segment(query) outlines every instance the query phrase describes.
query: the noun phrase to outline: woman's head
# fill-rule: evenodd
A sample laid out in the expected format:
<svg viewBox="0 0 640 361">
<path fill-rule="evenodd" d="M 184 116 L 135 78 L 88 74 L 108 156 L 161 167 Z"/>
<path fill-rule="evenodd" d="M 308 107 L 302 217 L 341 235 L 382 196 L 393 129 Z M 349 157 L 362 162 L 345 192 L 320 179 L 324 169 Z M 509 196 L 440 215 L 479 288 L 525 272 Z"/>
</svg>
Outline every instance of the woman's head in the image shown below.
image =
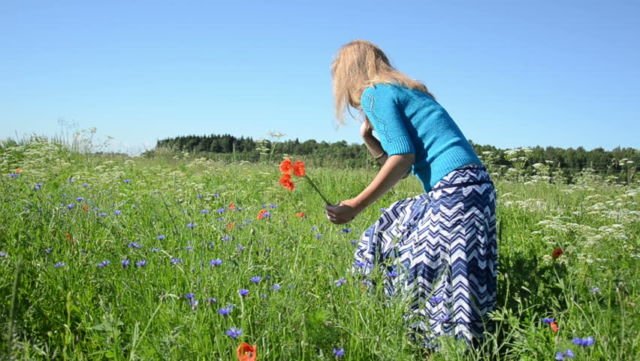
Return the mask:
<svg viewBox="0 0 640 361">
<path fill-rule="evenodd" d="M 380 83 L 392 83 L 402 85 L 429 93 L 425 85 L 408 77 L 394 68 L 383 51 L 375 45 L 370 42 L 362 40 L 357 40 L 348 43 L 339 50 L 332 64 L 331 69 L 336 115 L 338 120 L 343 124 L 345 110 L 350 106 L 356 108 L 360 106 L 360 97 L 364 89 L 369 86 Z"/>
</svg>

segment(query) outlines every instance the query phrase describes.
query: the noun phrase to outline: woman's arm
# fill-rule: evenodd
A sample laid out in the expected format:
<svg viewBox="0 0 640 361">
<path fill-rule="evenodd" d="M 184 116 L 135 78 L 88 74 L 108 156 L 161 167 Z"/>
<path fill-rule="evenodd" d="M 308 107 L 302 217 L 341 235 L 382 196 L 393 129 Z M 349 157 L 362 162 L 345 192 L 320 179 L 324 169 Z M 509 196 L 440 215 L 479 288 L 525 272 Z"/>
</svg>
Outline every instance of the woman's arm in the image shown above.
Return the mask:
<svg viewBox="0 0 640 361">
<path fill-rule="evenodd" d="M 360 134 L 363 139 L 364 143 L 368 150 L 371 156 L 381 165 L 383 165 L 387 159 L 387 154 L 383 149 L 380 142 L 373 135 L 373 128 L 366 117 L 361 126 L 360 130 Z"/>
<path fill-rule="evenodd" d="M 372 181 L 359 195 L 354 198 L 340 202 L 338 206 L 327 206 L 326 208 L 328 217 L 331 222 L 337 224 L 341 224 L 349 222 L 359 213 L 378 199 L 387 192 L 399 181 L 407 174 L 415 160 L 415 155 L 412 153 L 408 154 L 402 154 L 394 155 L 388 158 L 376 176 Z"/>
</svg>

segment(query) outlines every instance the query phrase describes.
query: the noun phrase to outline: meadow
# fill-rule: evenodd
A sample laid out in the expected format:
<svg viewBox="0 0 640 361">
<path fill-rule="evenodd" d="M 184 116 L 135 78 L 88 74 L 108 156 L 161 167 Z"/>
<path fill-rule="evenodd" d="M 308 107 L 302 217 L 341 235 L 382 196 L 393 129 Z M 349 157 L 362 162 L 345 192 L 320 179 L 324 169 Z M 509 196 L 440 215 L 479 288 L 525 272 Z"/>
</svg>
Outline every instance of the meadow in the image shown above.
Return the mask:
<svg viewBox="0 0 640 361">
<path fill-rule="evenodd" d="M 524 177 L 516 169 L 494 175 L 498 193 L 499 250 L 499 301 L 483 343 L 473 348 L 445 339 L 439 352 L 426 355 L 408 340 L 402 318 L 405 305 L 401 299 L 386 299 L 379 288 L 368 289 L 351 271 L 355 244 L 361 234 L 391 202 L 422 191 L 416 179 L 408 178 L 350 224 L 337 226 L 327 222 L 322 199 L 301 179 L 292 193 L 279 185 L 278 161 L 255 163 L 224 163 L 182 154 L 162 159 L 95 155 L 74 151 L 52 142 L 38 140 L 0 146 L 0 345 L 0 359 L 17 360 L 233 360 L 240 341 L 258 346 L 258 360 L 636 360 L 640 358 L 640 183 L 616 184 L 584 171 L 571 185 L 553 182 L 542 164 L 537 175 Z M 376 169 L 337 169 L 307 165 L 307 172 L 331 201 L 356 195 L 375 174 Z"/>
</svg>

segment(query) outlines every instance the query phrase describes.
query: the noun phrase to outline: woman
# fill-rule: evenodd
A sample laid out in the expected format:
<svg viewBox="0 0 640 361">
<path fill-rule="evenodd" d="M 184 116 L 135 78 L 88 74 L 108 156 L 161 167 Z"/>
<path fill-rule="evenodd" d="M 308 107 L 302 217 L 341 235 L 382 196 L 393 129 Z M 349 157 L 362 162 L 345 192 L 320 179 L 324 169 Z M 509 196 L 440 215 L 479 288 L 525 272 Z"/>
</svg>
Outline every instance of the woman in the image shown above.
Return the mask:
<svg viewBox="0 0 640 361">
<path fill-rule="evenodd" d="M 341 48 L 332 65 L 333 90 L 337 117 L 342 124 L 347 107 L 357 109 L 365 116 L 360 131 L 369 152 L 381 165 L 379 172 L 367 187 L 355 197 L 326 208 L 328 219 L 337 225 L 348 222 L 383 195 L 411 171 L 424 186 L 424 193 L 408 199 L 399 200 L 385 210 L 381 217 L 363 233 L 355 254 L 356 268 L 366 276 L 379 266 L 386 275 L 385 290 L 388 295 L 400 293 L 410 298 L 410 307 L 405 316 L 414 337 L 418 337 L 426 347 L 436 348 L 438 335 L 450 335 L 472 342 L 481 338 L 487 313 L 494 309 L 496 301 L 497 252 L 494 187 L 487 172 L 468 141 L 444 108 L 436 101 L 425 85 L 410 78 L 393 67 L 382 50 L 368 41 L 352 41 Z"/>
</svg>

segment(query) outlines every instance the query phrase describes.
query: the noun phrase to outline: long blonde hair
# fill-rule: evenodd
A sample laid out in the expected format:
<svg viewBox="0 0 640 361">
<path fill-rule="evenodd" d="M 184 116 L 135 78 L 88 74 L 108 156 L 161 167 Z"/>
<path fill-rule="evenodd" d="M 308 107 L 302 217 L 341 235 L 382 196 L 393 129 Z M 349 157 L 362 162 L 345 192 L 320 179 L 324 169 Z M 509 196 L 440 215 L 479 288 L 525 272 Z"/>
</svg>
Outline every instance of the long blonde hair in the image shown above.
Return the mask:
<svg viewBox="0 0 640 361">
<path fill-rule="evenodd" d="M 364 89 L 372 85 L 381 83 L 396 84 L 419 90 L 431 95 L 426 86 L 422 83 L 411 78 L 394 68 L 390 63 L 388 58 L 382 50 L 372 43 L 364 40 L 355 40 L 341 47 L 332 63 L 331 70 L 336 117 L 340 124 L 344 124 L 344 113 L 349 107 L 356 108 L 360 107 L 360 97 Z"/>
</svg>

